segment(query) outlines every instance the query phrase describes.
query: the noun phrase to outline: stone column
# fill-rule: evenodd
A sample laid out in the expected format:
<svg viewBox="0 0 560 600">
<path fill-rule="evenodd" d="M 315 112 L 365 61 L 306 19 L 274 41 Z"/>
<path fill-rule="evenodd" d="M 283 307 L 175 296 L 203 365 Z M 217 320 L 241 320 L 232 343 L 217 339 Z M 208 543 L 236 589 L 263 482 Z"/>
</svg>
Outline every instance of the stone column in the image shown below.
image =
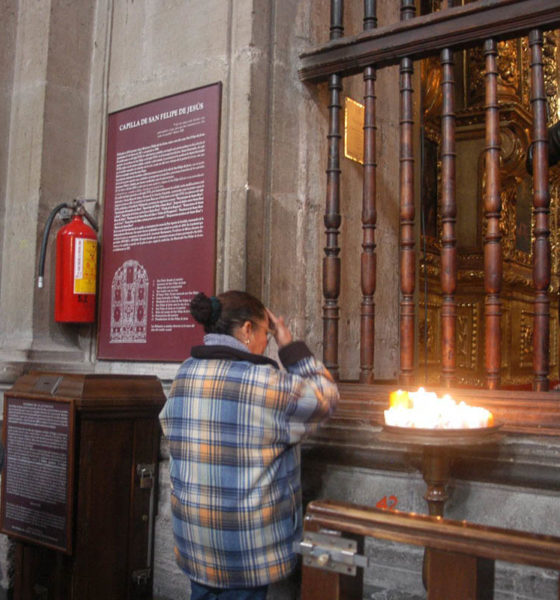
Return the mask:
<svg viewBox="0 0 560 600">
<path fill-rule="evenodd" d="M 11 47 L 13 65 L 5 65 L 12 68 L 13 76 L 10 89 L 5 92 L 6 97 L 10 96 L 9 113 L 5 117 L 8 146 L 5 173 L 5 195 L 3 200 L 4 220 L 4 234 L 2 240 L 2 278 L 0 282 L 0 358 L 4 360 L 25 359 L 33 338 L 33 305 L 34 295 L 33 282 L 35 274 L 38 217 L 40 200 L 43 136 L 43 117 L 45 112 L 50 2 L 24 1 L 15 4 L 12 19 L 16 26 L 15 45 Z M 10 53 L 2 54 L 8 59 Z"/>
<path fill-rule="evenodd" d="M 22 0 L 9 14 L 15 26 L 15 35 L 10 44 L 12 64 L 2 65 L 14 75 L 4 94 L 11 99 L 5 121 L 6 137 L 9 141 L 5 166 L 4 231 L 2 238 L 2 265 L 0 285 L 0 361 L 3 381 L 11 381 L 27 364 L 44 365 L 61 360 L 80 363 L 88 358 L 87 349 L 82 349 L 83 338 L 92 335 L 73 326 L 56 325 L 53 318 L 54 262 L 54 230 L 49 244 L 45 275 L 45 289 L 36 289 L 36 277 L 40 240 L 49 211 L 60 202 L 83 196 L 89 103 L 91 36 L 93 17 L 93 4 L 88 0 L 67 1 L 61 0 L 40 1 Z M 3 57 L 4 62 L 11 57 L 8 51 Z"/>
</svg>

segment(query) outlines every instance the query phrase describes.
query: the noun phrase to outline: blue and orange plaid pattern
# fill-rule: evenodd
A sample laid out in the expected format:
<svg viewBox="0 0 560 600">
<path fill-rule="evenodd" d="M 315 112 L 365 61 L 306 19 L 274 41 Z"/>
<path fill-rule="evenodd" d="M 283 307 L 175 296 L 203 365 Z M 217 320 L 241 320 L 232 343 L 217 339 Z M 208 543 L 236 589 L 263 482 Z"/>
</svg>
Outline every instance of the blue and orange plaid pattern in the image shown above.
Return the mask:
<svg viewBox="0 0 560 600">
<path fill-rule="evenodd" d="M 250 587 L 268 584 L 286 577 L 296 564 L 291 545 L 301 534 L 300 441 L 304 435 L 314 432 L 333 411 L 338 399 L 338 390 L 326 368 L 312 356 L 303 343 L 297 342 L 280 350 L 280 356 L 287 371 L 278 370 L 273 364 L 260 364 L 237 357 L 231 359 L 189 358 L 180 368 L 160 418 L 163 430 L 170 443 L 171 496 L 176 560 L 188 576 L 197 582 L 220 588 Z"/>
</svg>

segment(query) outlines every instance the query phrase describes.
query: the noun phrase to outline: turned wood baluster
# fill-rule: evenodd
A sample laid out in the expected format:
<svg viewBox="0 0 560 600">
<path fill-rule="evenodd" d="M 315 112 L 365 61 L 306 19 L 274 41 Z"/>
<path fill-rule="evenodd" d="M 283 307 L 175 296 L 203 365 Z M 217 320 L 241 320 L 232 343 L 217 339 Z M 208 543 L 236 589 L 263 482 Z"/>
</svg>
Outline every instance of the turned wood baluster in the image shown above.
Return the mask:
<svg viewBox="0 0 560 600">
<path fill-rule="evenodd" d="M 543 36 L 541 30 L 532 30 L 529 35 L 529 41 L 531 60 L 531 99 L 533 114 L 533 182 L 534 191 L 533 204 L 534 213 L 533 280 L 535 288 L 534 314 L 533 351 L 534 390 L 547 391 L 549 386 L 548 376 L 549 372 L 549 330 L 550 304 L 548 293 L 551 272 L 549 216 L 548 157 L 548 144 L 546 114 L 547 106 L 544 85 L 543 60 Z"/>
<path fill-rule="evenodd" d="M 495 40 L 487 40 L 484 45 L 484 51 L 486 63 L 486 153 L 485 157 L 486 173 L 486 183 L 484 201 L 484 207 L 486 219 L 486 232 L 484 250 L 485 290 L 485 356 L 488 389 L 498 389 L 500 382 L 501 350 L 501 333 L 500 329 L 501 309 L 500 295 L 502 278 L 502 268 L 501 237 L 499 224 L 501 207 L 500 186 L 500 148 L 499 107 L 497 95 L 497 45 Z"/>
<path fill-rule="evenodd" d="M 361 261 L 361 283 L 362 299 L 361 306 L 360 373 L 360 383 L 372 383 L 374 379 L 374 358 L 375 312 L 374 296 L 376 285 L 376 275 L 375 230 L 377 218 L 376 205 L 376 154 L 375 87 L 376 71 L 374 66 L 367 66 L 364 71 L 364 103 L 365 107 L 364 126 L 364 154 L 362 219 L 363 237 Z M 376 0 L 364 0 L 364 30 L 369 30 L 376 27 Z"/>
<path fill-rule="evenodd" d="M 447 387 L 451 387 L 455 378 L 456 356 L 456 304 L 455 297 L 457 270 L 455 225 L 456 221 L 456 163 L 455 140 L 455 89 L 453 52 L 449 49 L 443 49 L 441 53 L 442 77 L 442 106 L 441 129 L 442 133 L 441 156 L 442 190 L 441 204 L 442 226 L 441 272 L 442 302 L 442 384 Z"/>
<path fill-rule="evenodd" d="M 400 257 L 401 267 L 400 271 L 401 285 L 400 318 L 400 381 L 402 385 L 412 385 L 413 381 L 415 326 L 414 296 L 415 284 L 415 244 L 414 221 L 415 216 L 414 197 L 414 173 L 412 83 L 413 65 L 412 58 L 403 58 L 400 63 L 400 226 Z M 415 5 L 414 0 L 401 0 L 401 20 L 407 20 L 415 17 Z"/>
<path fill-rule="evenodd" d="M 323 293 L 325 301 L 323 309 L 323 327 L 324 361 L 334 378 L 338 379 L 339 374 L 338 359 L 338 330 L 339 312 L 338 299 L 340 291 L 340 262 L 338 242 L 338 238 L 341 221 L 340 210 L 340 122 L 342 79 L 339 74 L 334 74 L 329 77 L 328 87 L 329 91 L 329 129 L 327 137 L 328 141 L 327 190 L 325 220 L 326 238 L 325 256 L 323 262 Z M 330 40 L 342 37 L 343 33 L 342 19 L 343 11 L 343 0 L 331 0 L 331 17 Z"/>
</svg>

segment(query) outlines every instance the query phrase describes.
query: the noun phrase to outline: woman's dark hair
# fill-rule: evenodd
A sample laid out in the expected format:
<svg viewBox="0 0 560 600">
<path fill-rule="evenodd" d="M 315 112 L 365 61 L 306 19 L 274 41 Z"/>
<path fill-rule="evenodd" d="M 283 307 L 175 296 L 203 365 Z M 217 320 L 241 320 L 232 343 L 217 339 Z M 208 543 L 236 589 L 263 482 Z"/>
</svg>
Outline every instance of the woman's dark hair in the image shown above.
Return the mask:
<svg viewBox="0 0 560 600">
<path fill-rule="evenodd" d="M 242 325 L 246 321 L 254 322 L 267 319 L 266 309 L 262 302 L 247 292 L 231 290 L 223 293 L 218 296 L 207 297 L 203 292 L 199 293 L 191 300 L 190 307 L 191 314 L 196 321 L 202 324 L 206 333 L 216 333 L 232 335 L 235 328 Z"/>
</svg>

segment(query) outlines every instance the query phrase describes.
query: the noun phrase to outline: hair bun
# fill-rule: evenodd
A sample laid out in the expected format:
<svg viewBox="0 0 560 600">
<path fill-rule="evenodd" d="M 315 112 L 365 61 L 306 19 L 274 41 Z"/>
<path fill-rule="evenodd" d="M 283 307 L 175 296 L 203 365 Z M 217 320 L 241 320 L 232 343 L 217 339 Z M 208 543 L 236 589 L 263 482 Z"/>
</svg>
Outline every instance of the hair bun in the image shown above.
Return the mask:
<svg viewBox="0 0 560 600">
<path fill-rule="evenodd" d="M 207 296 L 202 292 L 196 294 L 192 299 L 190 305 L 190 313 L 195 320 L 204 326 L 204 331 L 208 334 L 213 333 L 234 336 L 236 328 L 247 321 L 257 322 L 261 320 L 268 320 L 266 309 L 260 300 L 245 291 L 230 290 L 222 293 L 218 296 Z"/>
<path fill-rule="evenodd" d="M 190 305 L 190 312 L 194 319 L 201 324 L 206 326 L 211 325 L 212 321 L 213 312 L 212 301 L 202 291 L 192 298 Z"/>
<path fill-rule="evenodd" d="M 222 305 L 219 299 L 215 296 L 210 296 L 210 300 L 212 311 L 210 319 L 211 319 L 210 324 L 216 323 L 219 319 L 221 315 L 222 309 Z"/>
</svg>

